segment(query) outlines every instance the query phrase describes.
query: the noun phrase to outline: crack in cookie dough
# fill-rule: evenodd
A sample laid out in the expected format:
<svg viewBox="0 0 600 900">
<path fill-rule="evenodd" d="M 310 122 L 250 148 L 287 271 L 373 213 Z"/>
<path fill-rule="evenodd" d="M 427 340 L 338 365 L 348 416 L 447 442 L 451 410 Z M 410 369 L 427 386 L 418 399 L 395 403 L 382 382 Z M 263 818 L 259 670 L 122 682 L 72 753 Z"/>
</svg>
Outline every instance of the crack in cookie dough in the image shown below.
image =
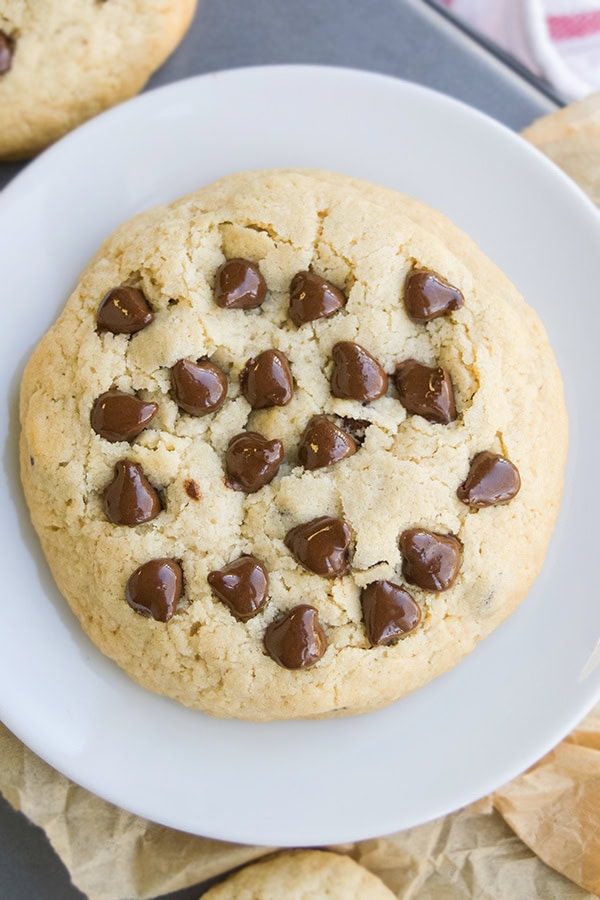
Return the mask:
<svg viewBox="0 0 600 900">
<path fill-rule="evenodd" d="M 58 584 L 93 641 L 145 687 L 212 714 L 259 720 L 358 713 L 385 705 L 453 666 L 516 607 L 539 572 L 560 502 L 568 429 L 560 377 L 540 321 L 502 274 L 441 214 L 397 193 L 339 175 L 288 170 L 230 176 L 168 206 L 151 210 L 120 226 L 84 272 L 60 319 L 38 346 L 26 369 L 21 396 L 23 482 L 33 521 Z M 420 403 L 406 410 L 392 378 L 398 364 L 410 359 L 449 371 L 456 399 L 456 418 L 444 424 L 423 419 Z M 162 622 L 134 611 L 124 598 L 127 580 L 145 562 L 172 559 L 183 571 L 183 593 Z M 112 524 L 102 512 L 102 495 L 121 461 L 141 468 L 163 507 L 145 524 Z M 478 453 L 508 457 L 521 475 L 521 490 L 503 505 L 474 509 L 457 496 Z M 97 398 L 111 389 L 135 395 L 159 409 L 137 438 L 111 443 L 91 429 L 90 412 Z M 442 565 L 434 535 L 460 543 L 460 565 L 438 593 L 404 578 L 400 536 L 412 529 L 430 536 L 418 566 Z M 242 479 L 234 490 L 224 466 L 230 440 L 248 431 L 261 435 L 258 447 L 282 445 L 283 459 L 266 484 Z M 322 542 L 316 564 L 285 541 L 289 532 L 323 517 L 340 519 L 349 531 L 348 570 L 322 567 L 333 546 Z M 267 599 L 238 618 L 209 586 L 208 573 L 249 573 L 246 556 L 253 556 L 268 573 Z M 404 305 L 404 284 L 413 270 L 435 273 L 465 300 L 425 323 L 410 320 Z M 270 366 L 278 354 L 288 359 L 293 383 L 282 404 L 253 409 L 241 388 L 240 376 L 261 353 Z M 182 408 L 173 390 L 172 370 L 181 361 L 222 371 L 227 389 L 218 409 Z M 114 334 L 97 327 L 97 309 L 109 290 L 125 285 L 140 291 L 155 317 L 134 334 Z M 267 291 L 254 308 L 224 308 L 214 301 L 215 278 L 226 260 L 244 260 L 259 270 Z M 345 294 L 345 304 L 297 326 L 289 318 L 290 286 L 297 273 L 309 271 Z M 308 423 L 317 415 L 357 437 L 353 452 L 329 459 L 323 450 L 310 470 L 299 464 L 298 449 Z M 339 345 L 363 347 L 387 376 L 370 400 L 364 399 L 360 358 L 351 354 L 351 399 L 332 396 L 333 350 Z M 368 640 L 361 597 L 366 588 L 379 617 Z"/>
</svg>

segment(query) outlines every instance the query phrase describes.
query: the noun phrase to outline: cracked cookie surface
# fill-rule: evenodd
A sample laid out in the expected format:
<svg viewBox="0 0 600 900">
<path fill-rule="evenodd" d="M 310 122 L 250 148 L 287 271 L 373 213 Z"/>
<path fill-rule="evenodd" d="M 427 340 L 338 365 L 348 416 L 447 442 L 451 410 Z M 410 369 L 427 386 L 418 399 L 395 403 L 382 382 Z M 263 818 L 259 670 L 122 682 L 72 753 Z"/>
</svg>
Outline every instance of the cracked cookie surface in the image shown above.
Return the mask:
<svg viewBox="0 0 600 900">
<path fill-rule="evenodd" d="M 20 159 L 32 156 L 83 122 L 107 108 L 136 94 L 182 39 L 192 19 L 197 0 L 4 0 L 0 7 L 0 159 Z"/>
<path fill-rule="evenodd" d="M 211 714 L 260 720 L 356 713 L 386 705 L 452 667 L 517 606 L 538 574 L 559 507 L 567 442 L 567 423 L 560 376 L 541 323 L 516 290 L 474 243 L 439 213 L 397 193 L 332 173 L 283 170 L 232 175 L 168 206 L 147 211 L 119 228 L 88 266 L 62 314 L 34 352 L 24 375 L 21 399 L 23 482 L 32 517 L 57 583 L 92 640 L 143 686 Z M 397 367 L 409 359 L 447 373 L 453 389 L 454 417 L 434 422 L 405 408 L 392 379 Z M 166 622 L 138 613 L 124 600 L 129 577 L 150 560 L 173 560 L 182 569 L 183 587 L 177 603 L 170 597 Z M 102 500 L 121 460 L 140 467 L 153 493 L 153 517 L 129 528 L 107 520 Z M 520 489 L 498 505 L 473 508 L 457 496 L 475 459 L 481 454 L 511 462 L 520 475 Z M 350 343 L 366 350 L 389 377 L 370 400 L 333 396 L 333 348 Z M 207 578 L 246 556 L 256 558 L 268 573 L 268 593 L 239 618 L 211 589 Z M 170 371 L 181 359 L 220 370 L 228 388 L 215 411 L 192 416 L 177 404 Z M 89 425 L 94 403 L 109 391 L 135 395 L 154 415 L 131 441 L 107 440 Z M 434 559 L 444 536 L 453 536 L 459 548 L 440 592 L 408 582 L 399 538 L 417 530 Z M 465 304 L 423 324 L 408 317 L 403 300 L 405 280 L 413 270 L 433 272 L 462 294 Z M 277 448 L 277 463 L 253 492 L 233 488 L 225 467 L 230 443 L 247 431 Z M 287 360 L 294 382 L 280 405 L 254 406 L 244 394 L 249 362 L 274 349 Z M 265 300 L 250 309 L 216 304 L 215 280 L 225 261 L 235 259 L 257 264 L 266 285 Z M 97 326 L 97 310 L 108 291 L 122 285 L 139 290 L 154 316 L 136 334 L 113 333 Z M 291 550 L 289 534 L 324 517 L 344 532 L 333 571 L 307 568 Z M 332 314 L 295 323 L 289 316 L 290 286 L 297 273 L 311 271 L 345 295 Z M 319 622 L 308 667 L 287 668 L 266 652 L 265 632 L 295 619 Z M 335 464 L 306 468 L 306 428 L 317 416 L 326 416 L 347 437 Z M 409 603 L 411 630 L 406 634 L 406 607 L 386 612 L 384 644 L 366 633 L 360 593 L 375 582 L 385 587 L 368 593 Z M 286 639 L 284 659 L 300 660 L 305 649 Z"/>
</svg>

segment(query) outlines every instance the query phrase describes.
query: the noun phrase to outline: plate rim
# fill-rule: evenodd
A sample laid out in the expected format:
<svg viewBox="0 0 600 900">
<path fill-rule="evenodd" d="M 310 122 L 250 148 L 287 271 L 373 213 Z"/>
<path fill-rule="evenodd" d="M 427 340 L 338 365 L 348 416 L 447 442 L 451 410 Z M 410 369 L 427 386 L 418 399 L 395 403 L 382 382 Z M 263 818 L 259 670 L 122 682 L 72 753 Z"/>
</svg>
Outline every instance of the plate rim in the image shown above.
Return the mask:
<svg viewBox="0 0 600 900">
<path fill-rule="evenodd" d="M 443 100 L 447 104 L 458 108 L 475 118 L 482 118 L 492 127 L 512 137 L 519 137 L 518 133 L 490 115 L 460 99 L 420 83 L 385 73 L 355 67 L 308 63 L 268 63 L 218 69 L 189 76 L 148 89 L 99 113 L 73 129 L 32 159 L 23 161 L 24 166 L 0 191 L 0 215 L 5 196 L 10 196 L 13 186 L 49 160 L 56 153 L 62 153 L 64 147 L 102 126 L 113 117 L 123 116 L 125 110 L 152 102 L 157 95 L 176 93 L 185 88 L 214 78 L 242 76 L 247 73 L 287 72 L 291 74 L 309 73 L 318 74 L 334 74 L 344 77 L 355 77 L 402 85 L 405 89 Z M 520 145 L 536 156 L 537 160 L 554 172 L 570 190 L 576 191 L 594 217 L 598 217 L 599 212 L 592 200 L 573 180 L 567 173 L 526 139 Z"/>
</svg>

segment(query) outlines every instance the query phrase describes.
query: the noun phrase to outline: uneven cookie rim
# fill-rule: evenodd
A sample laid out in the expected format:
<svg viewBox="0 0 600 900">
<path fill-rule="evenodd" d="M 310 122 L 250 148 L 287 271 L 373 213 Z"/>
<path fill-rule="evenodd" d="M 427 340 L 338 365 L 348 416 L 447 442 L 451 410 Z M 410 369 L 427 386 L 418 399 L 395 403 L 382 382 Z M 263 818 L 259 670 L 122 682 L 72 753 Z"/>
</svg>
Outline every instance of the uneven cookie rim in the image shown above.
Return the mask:
<svg viewBox="0 0 600 900">
<path fill-rule="evenodd" d="M 521 703 L 511 727 L 530 729 L 528 741 L 519 740 L 502 764 L 490 765 L 499 731 L 506 742 L 500 709 L 492 710 L 484 696 L 471 705 L 479 741 L 476 758 L 467 760 L 456 753 L 465 740 L 465 710 L 459 707 L 452 718 L 444 703 L 473 671 L 478 681 L 484 665 L 503 644 L 513 650 L 512 633 L 529 627 L 541 613 L 540 582 L 522 608 L 457 669 L 390 708 L 357 719 L 316 722 L 252 724 L 208 721 L 200 714 L 177 709 L 168 701 L 144 693 L 95 652 L 69 613 L 53 607 L 57 629 L 69 646 L 74 642 L 83 664 L 77 675 L 91 679 L 88 687 L 107 703 L 106 683 L 136 702 L 126 722 L 102 706 L 86 723 L 84 707 L 77 709 L 68 691 L 55 711 L 36 710 L 39 719 L 31 717 L 34 683 L 14 697 L 15 649 L 7 646 L 1 656 L 5 690 L 0 692 L 3 721 L 48 762 L 94 792 L 137 813 L 176 828 L 223 839 L 281 845 L 323 844 L 364 838 L 410 826 L 442 814 L 492 790 L 529 765 L 574 726 L 600 696 L 600 670 L 596 669 L 576 690 L 577 702 L 558 692 L 553 695 L 554 719 L 540 723 L 540 709 L 529 709 L 521 684 L 514 695 Z M 350 102 L 355 109 L 358 102 L 367 120 L 369 107 L 388 108 L 391 101 L 399 116 L 417 108 L 433 113 L 440 128 L 446 121 L 479 135 L 478 149 L 498 148 L 503 164 L 523 167 L 537 188 L 545 191 L 549 219 L 553 202 L 562 210 L 564 220 L 578 233 L 587 230 L 590 248 L 600 235 L 596 210 L 562 173 L 504 128 L 471 108 L 427 89 L 384 76 L 322 67 L 286 66 L 236 70 L 203 76 L 154 91 L 111 111 L 82 127 L 43 155 L 6 189 L 0 200 L 0 233 L 8 228 L 19 234 L 19 213 L 38 190 L 40 204 L 52 194 L 52 178 L 66 178 L 73 160 L 86 160 L 90 176 L 94 151 L 127 123 L 145 123 L 171 116 L 171 124 L 188 122 L 195 103 L 218 115 L 215 93 L 237 101 L 241 107 L 260 92 L 269 94 L 270 108 L 285 103 L 277 84 L 298 82 L 298 105 L 337 102 L 333 116 L 339 120 Z M 403 789 L 393 799 L 387 794 L 373 797 L 355 780 L 356 791 L 348 790 L 348 777 L 363 771 L 353 745 L 362 734 L 362 751 L 393 747 L 413 716 L 417 722 L 432 703 L 438 710 L 438 725 L 453 739 L 444 751 L 444 783 L 434 787 L 428 778 L 426 790 L 411 800 Z M 277 758 L 306 739 L 311 758 L 319 757 L 320 771 L 308 770 L 308 780 L 294 785 L 299 799 L 308 786 L 318 788 L 322 801 L 315 816 L 293 822 L 277 802 L 279 787 L 286 784 L 286 771 L 275 773 L 271 806 L 266 809 L 263 791 L 260 822 L 254 806 L 232 788 L 232 747 L 256 728 L 262 729 L 266 766 L 275 764 L 268 746 L 277 748 Z M 226 736 L 220 750 L 223 760 L 220 778 L 211 770 L 208 781 L 216 781 L 223 791 L 207 798 L 207 784 L 181 784 L 170 773 L 158 786 L 152 768 L 142 773 L 124 765 L 118 746 L 125 726 L 132 733 L 153 723 L 158 713 L 162 719 L 161 731 L 176 723 L 178 740 L 195 752 L 202 745 L 200 721 L 210 732 L 217 727 Z M 279 159 L 272 160 L 273 147 L 257 141 L 252 164 L 238 169 L 286 165 L 318 165 L 309 149 L 299 160 L 297 147 L 278 147 Z M 580 465 L 586 449 L 583 439 L 594 427 L 576 414 L 579 407 L 585 413 L 584 397 L 574 396 L 578 381 L 573 373 L 566 384 Z M 5 384 L 10 384 L 11 405 L 25 357 L 29 354 L 31 335 L 26 350 L 18 340 L 4 353 Z M 567 671 L 571 687 L 593 649 L 600 631 L 600 618 L 591 616 L 596 633 L 589 632 Z M 96 231 L 62 279 L 66 291 L 103 236 Z M 130 198 L 125 197 L 113 222 L 106 221 L 106 232 L 129 215 L 156 202 L 151 191 L 140 195 L 140 182 L 135 209 L 126 208 Z M 366 172 L 355 155 L 336 167 L 354 176 L 384 181 L 377 171 Z M 212 161 L 217 170 L 207 172 L 204 182 L 227 172 L 228 158 Z M 69 734 L 56 734 L 60 714 L 73 724 Z M 442 187 L 437 206 L 451 213 L 452 203 Z M 561 518 L 563 532 L 566 516 L 573 513 L 573 498 L 568 496 Z M 198 184 L 180 185 L 173 183 L 171 199 Z M 318 166 L 335 169 L 331 163 L 321 149 Z M 575 484 L 572 453 L 567 485 L 572 490 Z M 465 787 L 455 775 L 466 769 L 471 782 Z M 355 756 L 340 766 L 340 752 L 347 754 L 350 746 Z M 117 744 L 102 739 L 109 724 Z M 47 316 L 48 323 L 62 304 L 64 295 Z M 22 330 L 24 316 L 16 313 L 14 325 Z M 556 348 L 582 355 L 580 346 Z M 410 193 L 407 183 L 391 183 L 387 184 Z M 584 490 L 588 505 L 597 488 Z M 589 259 L 589 277 L 600 274 Z M 9 480 L 14 447 L 9 441 Z M 488 236 L 470 230 L 484 245 Z M 540 221 L 541 229 L 561 227 Z M 554 538 L 549 553 L 555 553 L 559 542 Z M 365 136 L 356 141 L 364 154 Z M 563 649 L 569 638 L 568 630 L 559 646 Z M 413 122 L 424 128 L 422 115 Z M 16 247 L 13 271 L 20 257 Z M 34 331 L 41 336 L 46 322 Z M 432 203 L 432 198 L 419 193 L 420 198 Z M 585 246 L 572 251 L 582 256 Z M 343 157 L 343 145 L 335 149 Z M 557 331 L 550 335 L 556 345 Z"/>
</svg>

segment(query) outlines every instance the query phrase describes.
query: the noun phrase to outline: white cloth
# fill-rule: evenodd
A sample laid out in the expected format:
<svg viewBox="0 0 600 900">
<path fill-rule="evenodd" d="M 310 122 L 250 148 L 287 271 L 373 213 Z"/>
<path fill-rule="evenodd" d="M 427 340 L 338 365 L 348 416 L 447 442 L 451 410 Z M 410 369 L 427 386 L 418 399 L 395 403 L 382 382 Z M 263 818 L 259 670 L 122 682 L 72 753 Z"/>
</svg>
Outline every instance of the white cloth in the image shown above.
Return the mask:
<svg viewBox="0 0 600 900">
<path fill-rule="evenodd" d="M 437 0 L 454 13 L 518 58 L 533 71 L 545 77 L 568 100 L 581 98 L 600 88 L 600 0 Z"/>
</svg>

